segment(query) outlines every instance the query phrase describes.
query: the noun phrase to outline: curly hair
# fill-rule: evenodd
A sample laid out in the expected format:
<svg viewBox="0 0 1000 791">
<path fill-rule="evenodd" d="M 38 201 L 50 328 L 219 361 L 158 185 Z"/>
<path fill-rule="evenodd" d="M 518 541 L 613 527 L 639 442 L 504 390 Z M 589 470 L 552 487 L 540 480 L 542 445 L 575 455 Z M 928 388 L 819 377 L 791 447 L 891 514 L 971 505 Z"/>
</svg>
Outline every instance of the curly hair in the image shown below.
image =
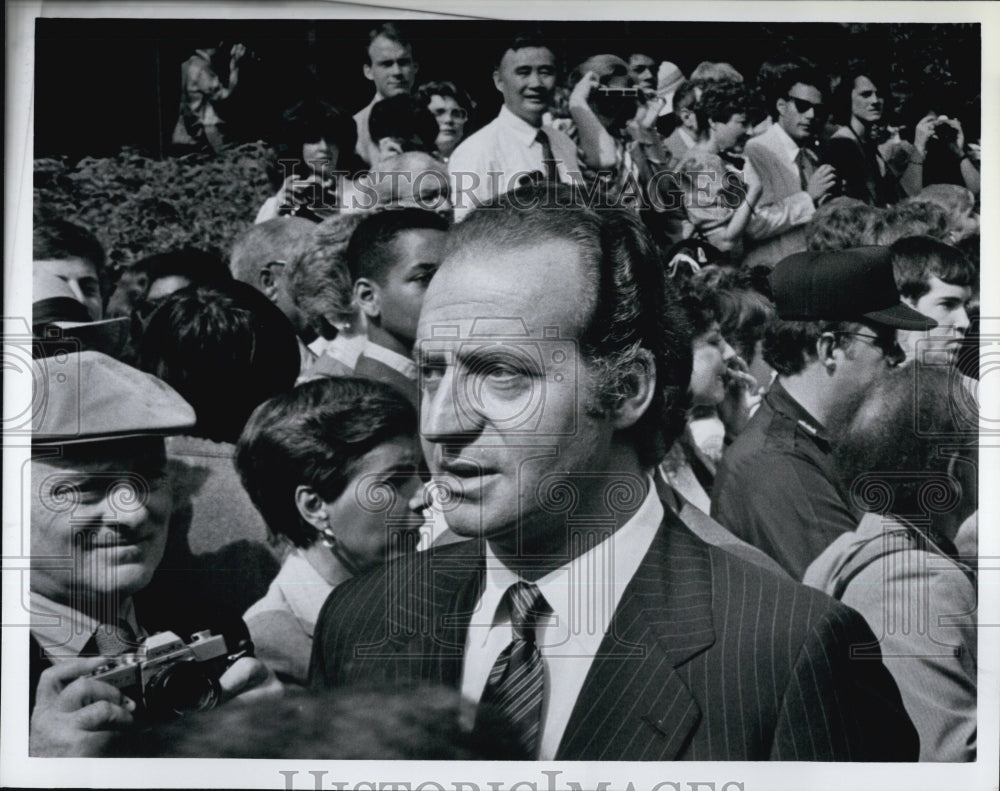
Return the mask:
<svg viewBox="0 0 1000 791">
<path fill-rule="evenodd" d="M 706 82 L 701 96 L 694 108 L 700 132 L 707 133 L 710 121 L 726 123 L 735 115 L 747 112 L 749 101 L 747 89 L 743 84 L 731 81 Z"/>
<path fill-rule="evenodd" d="M 332 328 L 355 315 L 356 309 L 352 302 L 353 281 L 347 266 L 347 249 L 351 236 L 366 215 L 360 214 L 337 214 L 316 225 L 312 239 L 290 263 L 286 273 L 290 294 L 306 323 L 324 337 L 333 337 Z"/>
</svg>

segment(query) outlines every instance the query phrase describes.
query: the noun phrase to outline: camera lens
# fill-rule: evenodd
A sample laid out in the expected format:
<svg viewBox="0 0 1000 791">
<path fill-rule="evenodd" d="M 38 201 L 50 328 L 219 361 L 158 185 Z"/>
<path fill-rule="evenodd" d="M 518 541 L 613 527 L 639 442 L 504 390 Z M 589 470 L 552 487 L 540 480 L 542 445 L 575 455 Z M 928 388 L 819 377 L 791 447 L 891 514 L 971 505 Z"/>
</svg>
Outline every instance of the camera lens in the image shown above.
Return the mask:
<svg viewBox="0 0 1000 791">
<path fill-rule="evenodd" d="M 150 679 L 145 690 L 146 710 L 159 716 L 169 717 L 212 708 L 219 702 L 220 688 L 217 680 L 206 672 L 202 665 L 192 662 L 182 662 L 163 669 Z"/>
</svg>

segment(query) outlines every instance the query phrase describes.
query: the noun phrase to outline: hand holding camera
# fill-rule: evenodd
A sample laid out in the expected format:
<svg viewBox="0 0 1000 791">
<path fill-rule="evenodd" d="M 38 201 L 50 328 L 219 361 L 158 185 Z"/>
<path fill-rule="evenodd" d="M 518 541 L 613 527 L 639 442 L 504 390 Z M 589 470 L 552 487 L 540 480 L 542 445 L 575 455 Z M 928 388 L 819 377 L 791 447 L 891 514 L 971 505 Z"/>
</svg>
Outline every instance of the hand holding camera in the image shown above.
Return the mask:
<svg viewBox="0 0 1000 791">
<path fill-rule="evenodd" d="M 256 687 L 270 693 L 274 685 L 266 682 L 274 678 L 262 663 L 252 657 L 252 643 L 242 639 L 231 653 L 224 638 L 207 632 L 197 632 L 187 644 L 171 631 L 152 635 L 136 653 L 112 657 L 78 658 L 59 663 L 41 673 L 30 723 L 30 754 L 45 757 L 70 756 L 80 757 L 108 755 L 118 733 L 134 728 L 138 722 L 148 723 L 173 719 L 187 712 L 211 708 Z"/>
<path fill-rule="evenodd" d="M 953 154 L 959 158 L 963 155 L 965 140 L 961 124 L 957 119 L 931 112 L 919 121 L 915 129 L 914 140 L 914 146 L 921 155 L 926 155 L 927 141 L 936 140 Z"/>
</svg>

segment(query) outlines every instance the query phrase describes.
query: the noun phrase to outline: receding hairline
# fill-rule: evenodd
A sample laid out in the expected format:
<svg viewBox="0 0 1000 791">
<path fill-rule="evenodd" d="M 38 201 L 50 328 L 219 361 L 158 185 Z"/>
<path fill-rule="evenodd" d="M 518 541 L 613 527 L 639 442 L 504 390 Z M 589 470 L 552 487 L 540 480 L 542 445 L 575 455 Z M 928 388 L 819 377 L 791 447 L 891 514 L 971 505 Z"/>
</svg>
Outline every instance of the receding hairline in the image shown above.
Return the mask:
<svg viewBox="0 0 1000 791">
<path fill-rule="evenodd" d="M 497 70 L 499 71 L 503 69 L 504 62 L 510 54 L 515 54 L 523 50 L 543 50 L 548 52 L 551 57 L 554 66 L 557 65 L 557 58 L 556 54 L 552 48 L 545 44 L 529 43 L 516 48 L 510 47 L 504 50 L 499 61 Z"/>
<path fill-rule="evenodd" d="M 599 287 L 599 261 L 594 258 L 580 241 L 569 236 L 559 234 L 551 230 L 540 236 L 520 239 L 512 243 L 480 236 L 468 238 L 463 242 L 455 244 L 454 230 L 447 235 L 440 266 L 427 290 L 433 289 L 435 282 L 443 271 L 446 277 L 456 267 L 468 263 L 479 266 L 481 257 L 491 255 L 505 255 L 516 261 L 522 260 L 519 254 L 530 251 L 537 251 L 548 245 L 571 245 L 578 253 L 576 259 L 578 271 L 581 275 L 582 295 L 586 301 L 586 318 L 580 322 L 581 334 L 588 327 L 597 306 Z M 476 248 L 473 252 L 468 248 Z"/>
</svg>

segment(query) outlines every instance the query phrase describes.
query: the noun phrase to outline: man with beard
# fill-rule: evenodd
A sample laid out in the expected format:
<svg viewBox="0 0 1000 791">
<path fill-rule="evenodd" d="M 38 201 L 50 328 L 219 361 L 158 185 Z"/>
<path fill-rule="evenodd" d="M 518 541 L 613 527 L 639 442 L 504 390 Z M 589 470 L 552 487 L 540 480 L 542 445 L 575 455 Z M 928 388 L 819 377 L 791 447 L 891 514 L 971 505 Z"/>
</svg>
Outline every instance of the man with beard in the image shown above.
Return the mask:
<svg viewBox="0 0 1000 791">
<path fill-rule="evenodd" d="M 550 210 L 522 211 L 532 195 L 511 195 L 472 214 L 449 233 L 445 256 L 423 300 L 415 355 L 421 371 L 420 438 L 451 529 L 468 540 L 422 552 L 340 585 L 326 602 L 315 631 L 310 683 L 315 689 L 364 681 L 381 689 L 416 683 L 445 684 L 478 703 L 474 727 L 478 731 L 489 712 L 500 713 L 516 731 L 524 755 L 542 760 L 912 760 L 918 747 L 887 673 L 879 662 L 852 662 L 850 646 L 875 640 L 856 613 L 807 588 L 706 543 L 685 528 L 672 503 L 659 497 L 651 473 L 683 428 L 691 366 L 691 338 L 663 274 L 658 250 L 639 220 L 627 210 L 589 210 L 564 187 L 545 185 Z"/>
<path fill-rule="evenodd" d="M 895 370 L 878 382 L 840 432 L 832 452 L 840 481 L 866 512 L 857 529 L 839 536 L 809 567 L 802 580 L 858 610 L 878 637 L 884 663 L 896 680 L 906 708 L 920 735 L 921 761 L 975 761 L 977 737 L 977 604 L 975 575 L 953 543 L 961 525 L 977 510 L 977 404 L 948 366 L 914 363 Z M 961 400 L 973 406 L 968 412 L 955 407 Z"/>
<path fill-rule="evenodd" d="M 778 316 L 765 333 L 763 355 L 779 374 L 755 415 L 723 456 L 713 491 L 712 516 L 742 539 L 771 555 L 798 581 L 810 562 L 842 533 L 856 529 L 860 516 L 848 501 L 831 466 L 830 437 L 854 411 L 869 388 L 905 357 L 896 341 L 896 330 L 926 330 L 937 322 L 901 303 L 893 277 L 889 248 L 871 247 L 832 252 L 797 253 L 779 262 L 769 279 Z"/>
<path fill-rule="evenodd" d="M 576 145 L 563 133 L 542 123 L 544 113 L 550 108 L 557 79 L 556 56 L 547 42 L 533 35 L 519 34 L 502 52 L 493 75 L 495 86 L 504 98 L 504 103 L 496 119 L 462 142 L 454 151 L 449 161 L 449 170 L 453 181 L 452 196 L 455 206 L 455 220 L 461 219 L 468 211 L 487 200 L 517 187 L 522 180 L 536 174 L 549 181 L 571 183 L 579 179 Z"/>
</svg>

